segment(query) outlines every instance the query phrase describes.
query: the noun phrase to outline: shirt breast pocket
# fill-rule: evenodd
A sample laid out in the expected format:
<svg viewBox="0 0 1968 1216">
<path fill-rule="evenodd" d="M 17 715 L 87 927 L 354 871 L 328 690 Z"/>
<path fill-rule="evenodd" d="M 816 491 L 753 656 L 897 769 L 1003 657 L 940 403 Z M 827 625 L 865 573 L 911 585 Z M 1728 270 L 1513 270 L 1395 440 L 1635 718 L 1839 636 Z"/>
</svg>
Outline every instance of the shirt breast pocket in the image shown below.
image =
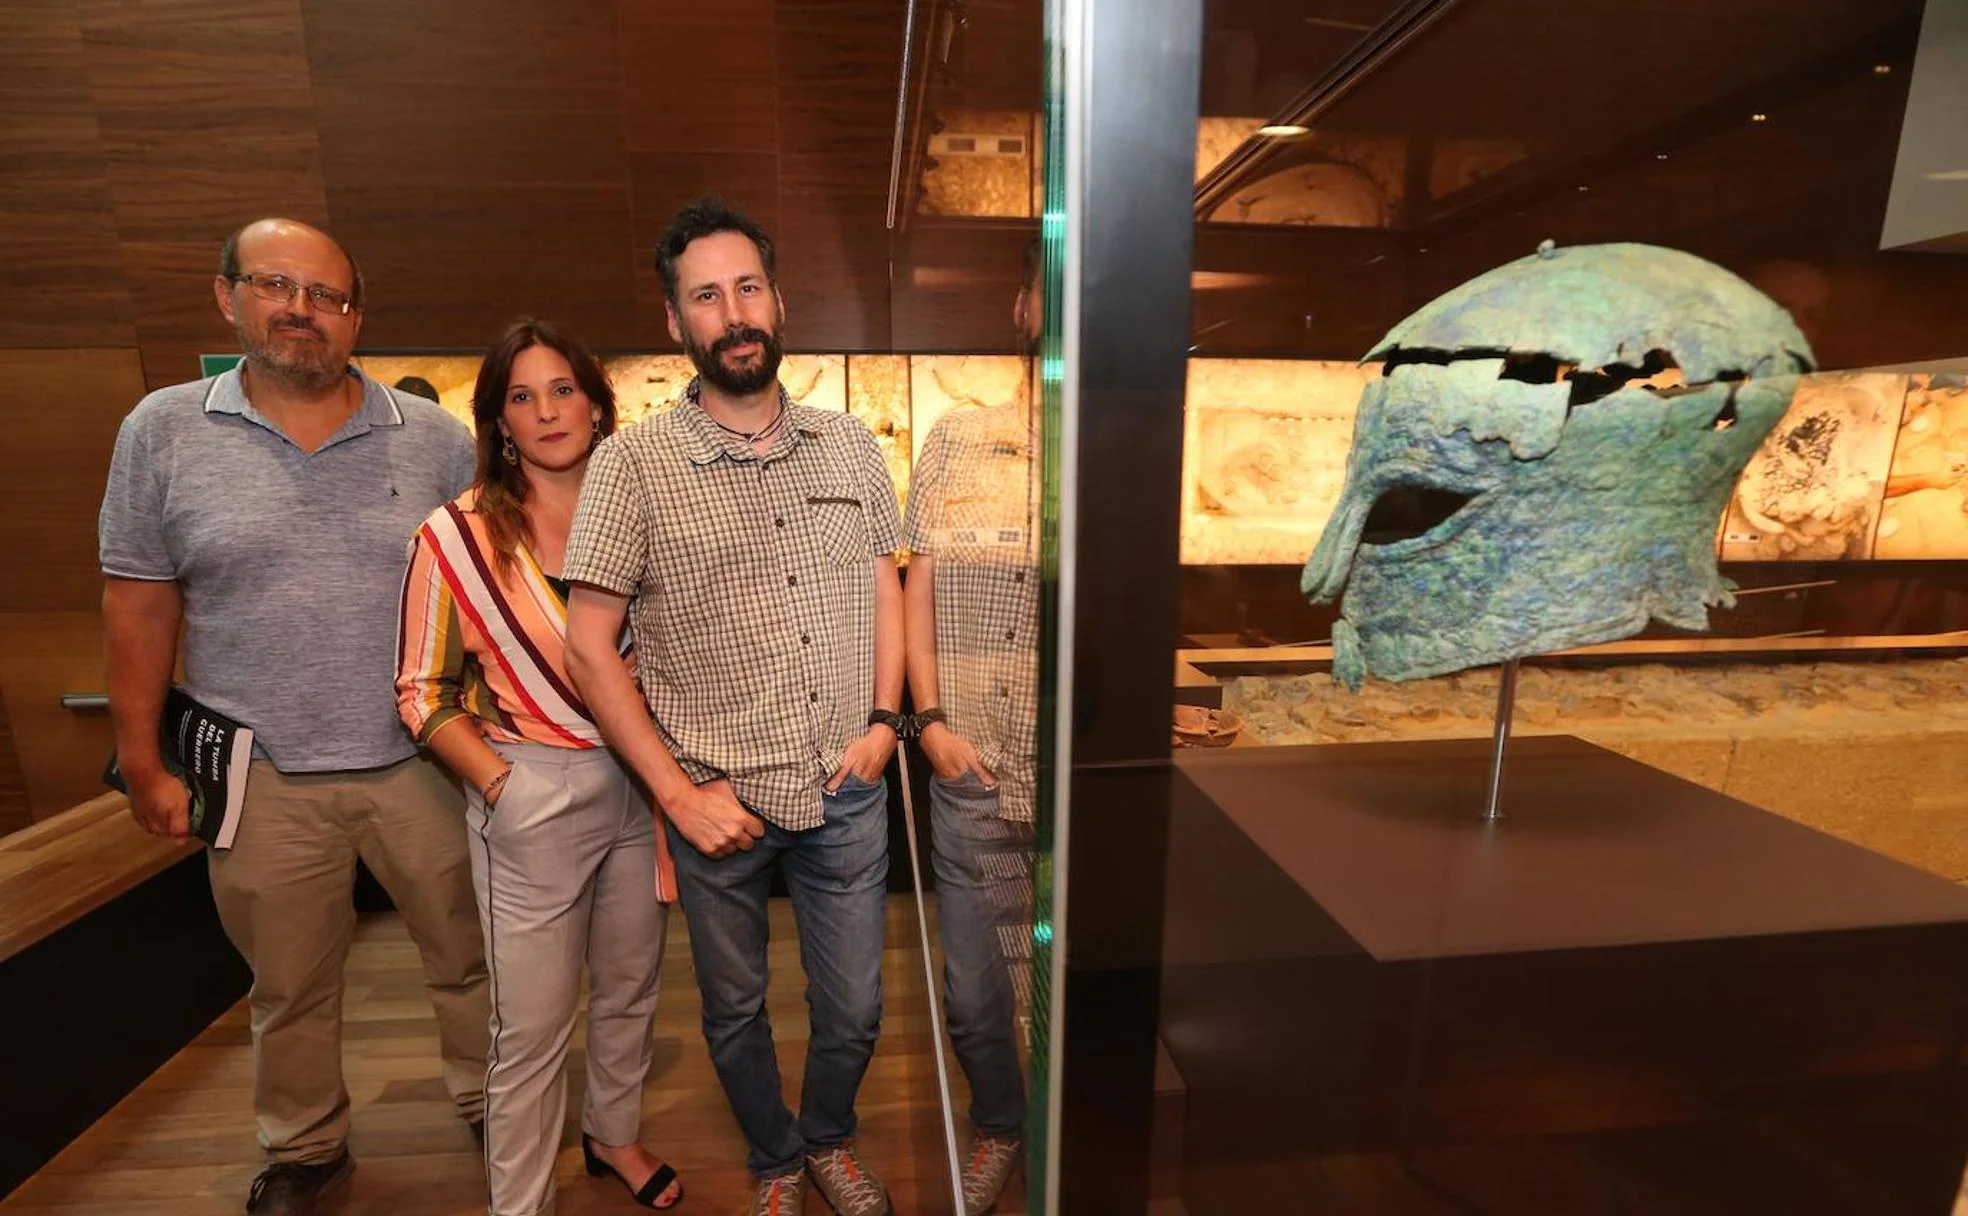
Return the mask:
<svg viewBox="0 0 1968 1216">
<path fill-rule="evenodd" d="M 865 564 L 871 557 L 865 503 L 850 485 L 822 487 L 806 496 L 806 506 L 812 526 L 826 560 L 833 565 L 847 567 Z"/>
</svg>

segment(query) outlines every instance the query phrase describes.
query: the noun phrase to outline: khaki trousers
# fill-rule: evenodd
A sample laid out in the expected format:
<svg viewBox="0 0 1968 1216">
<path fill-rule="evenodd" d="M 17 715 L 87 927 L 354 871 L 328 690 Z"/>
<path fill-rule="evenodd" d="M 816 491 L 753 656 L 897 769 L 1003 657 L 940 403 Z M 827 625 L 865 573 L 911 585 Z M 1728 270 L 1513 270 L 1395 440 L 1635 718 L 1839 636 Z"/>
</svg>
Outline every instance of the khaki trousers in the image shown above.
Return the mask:
<svg viewBox="0 0 1968 1216">
<path fill-rule="evenodd" d="M 249 1001 L 254 1057 L 254 1099 L 260 1142 L 273 1161 L 320 1162 L 335 1158 L 347 1139 L 350 1105 L 342 1074 L 341 1037 L 344 964 L 355 924 L 352 889 L 358 855 L 391 895 L 421 956 L 428 994 L 437 1015 L 445 1085 L 463 1117 L 473 1121 L 482 1115 L 484 1063 L 488 1046 L 488 979 L 479 924 L 475 916 L 461 795 L 440 768 L 422 756 L 377 770 L 285 775 L 263 760 L 253 762 L 239 831 L 231 851 L 208 853 L 216 905 L 226 933 L 254 971 Z"/>
<path fill-rule="evenodd" d="M 584 960 L 590 977 L 582 1129 L 605 1145 L 628 1145 L 640 1136 L 643 1085 L 650 1063 L 667 909 L 657 898 L 654 826 L 650 808 L 609 751 L 495 743 L 515 767 L 490 812 L 474 791 L 467 796 L 472 868 L 492 976 L 492 1044 L 486 1079 L 486 1166 L 492 1216 L 542 1216 L 555 1210 L 554 1171 L 566 1115 L 566 1071 Z"/>
</svg>

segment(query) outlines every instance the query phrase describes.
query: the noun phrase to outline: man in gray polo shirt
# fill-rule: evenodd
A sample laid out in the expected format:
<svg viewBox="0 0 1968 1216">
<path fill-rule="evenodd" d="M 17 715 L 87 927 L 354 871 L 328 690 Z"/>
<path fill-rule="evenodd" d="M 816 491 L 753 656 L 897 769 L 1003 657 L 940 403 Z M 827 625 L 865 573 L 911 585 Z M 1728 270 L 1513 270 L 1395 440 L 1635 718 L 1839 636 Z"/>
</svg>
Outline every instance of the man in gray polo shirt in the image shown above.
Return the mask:
<svg viewBox="0 0 1968 1216">
<path fill-rule="evenodd" d="M 393 702 L 394 646 L 408 539 L 425 516 L 472 481 L 475 451 L 468 431 L 431 402 L 387 389 L 348 364 L 361 322 L 362 282 L 354 262 L 325 232 L 272 218 L 247 225 L 224 244 L 213 290 L 246 351 L 243 365 L 222 375 L 151 392 L 121 424 L 99 523 L 109 691 L 120 763 L 138 822 L 156 835 L 188 836 L 187 790 L 163 767 L 157 732 L 183 623 L 186 691 L 257 733 L 245 805 L 232 849 L 208 854 L 213 891 L 226 932 L 253 968 L 254 1099 L 260 1138 L 270 1161 L 249 1190 L 249 1213 L 304 1213 L 349 1173 L 349 1102 L 340 1067 L 341 976 L 354 925 L 352 878 L 360 856 L 388 889 L 418 946 L 439 1024 L 446 1085 L 462 1116 L 478 1130 L 488 1041 L 488 991 L 458 791 L 404 731 Z"/>
</svg>

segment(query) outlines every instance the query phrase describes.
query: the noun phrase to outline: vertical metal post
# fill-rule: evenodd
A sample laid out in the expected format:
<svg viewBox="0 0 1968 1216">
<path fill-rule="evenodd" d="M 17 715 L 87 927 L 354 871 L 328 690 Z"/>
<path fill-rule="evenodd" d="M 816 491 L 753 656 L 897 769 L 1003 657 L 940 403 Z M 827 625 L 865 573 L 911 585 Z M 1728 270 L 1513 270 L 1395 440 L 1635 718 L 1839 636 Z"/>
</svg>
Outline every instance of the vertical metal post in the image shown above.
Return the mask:
<svg viewBox="0 0 1968 1216">
<path fill-rule="evenodd" d="M 1048 1079 L 1049 1171 L 1042 1216 L 1141 1213 L 1148 1210 L 1171 794 L 1169 649 L 1177 631 L 1183 409 L 1192 316 L 1195 158 L 1202 60 L 1204 0 L 1051 0 L 1063 39 L 1065 156 L 1046 165 L 1064 169 L 1065 198 L 1042 221 L 1066 239 L 1059 454 L 1056 673 L 1070 684 L 1055 695 L 1052 745 L 1040 754 L 1040 772 L 1053 762 L 1053 850 L 1051 1064 L 1059 1067 L 1056 1092 Z"/>
<path fill-rule="evenodd" d="M 911 869 L 911 879 L 928 1002 L 930 1028 L 947 1167 L 956 1216 L 968 1216 L 962 1193 L 960 1150 L 958 1146 L 949 1071 L 943 1043 L 944 1023 L 939 997 L 940 968 L 936 964 L 926 911 L 925 886 L 907 743 L 898 740 L 896 756 L 904 813 L 905 833 Z"/>
<path fill-rule="evenodd" d="M 1501 819 L 1500 800 L 1503 770 L 1514 706 L 1519 660 L 1511 658 L 1500 667 L 1498 699 L 1495 723 L 1493 757 L 1484 819 L 1487 823 Z"/>
<path fill-rule="evenodd" d="M 917 0 L 907 0 L 892 146 L 886 222 L 887 229 L 893 231 L 897 226 L 909 105 L 910 79 L 913 69 Z"/>
</svg>

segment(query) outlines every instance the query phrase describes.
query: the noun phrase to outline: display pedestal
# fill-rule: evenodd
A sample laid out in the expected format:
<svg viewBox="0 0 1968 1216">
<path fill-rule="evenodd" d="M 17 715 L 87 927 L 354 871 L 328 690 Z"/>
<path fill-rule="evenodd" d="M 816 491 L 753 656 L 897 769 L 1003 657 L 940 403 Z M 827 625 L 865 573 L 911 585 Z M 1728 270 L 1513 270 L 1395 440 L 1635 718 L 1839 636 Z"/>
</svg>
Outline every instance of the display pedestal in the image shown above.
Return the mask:
<svg viewBox="0 0 1968 1216">
<path fill-rule="evenodd" d="M 1511 747 L 1502 821 L 1482 821 L 1490 749 L 1486 741 L 1341 745 L 1178 755 L 1171 827 L 1163 1002 L 1163 1037 L 1188 1087 L 1183 1194 L 1191 1216 L 1258 1211 L 1413 1213 L 1949 1213 L 1968 1151 L 1968 1072 L 1960 1066 L 1968 1017 L 1968 890 L 1575 739 L 1521 739 Z"/>
</svg>

